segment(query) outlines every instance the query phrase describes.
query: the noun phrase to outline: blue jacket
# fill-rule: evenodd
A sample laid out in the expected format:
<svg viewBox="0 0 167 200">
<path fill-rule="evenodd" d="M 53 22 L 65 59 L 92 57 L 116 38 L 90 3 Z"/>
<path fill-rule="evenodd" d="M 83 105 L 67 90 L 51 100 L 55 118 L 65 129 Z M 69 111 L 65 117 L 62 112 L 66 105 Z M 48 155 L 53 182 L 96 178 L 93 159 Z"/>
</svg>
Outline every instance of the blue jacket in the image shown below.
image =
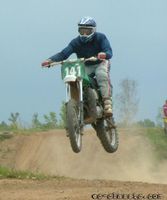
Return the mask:
<svg viewBox="0 0 167 200">
<path fill-rule="evenodd" d="M 112 51 L 112 49 L 108 40 L 104 34 L 103 33 L 95 32 L 95 34 L 91 41 L 84 43 L 80 40 L 80 36 L 79 36 L 75 38 L 70 42 L 66 48 L 65 48 L 60 52 L 53 56 L 48 59 L 50 59 L 57 62 L 60 61 L 67 59 L 72 53 L 76 53 L 77 57 L 80 58 L 88 58 L 94 56 L 98 56 L 96 55 L 100 52 L 105 52 L 106 54 L 106 59 L 111 59 L 113 54 Z M 91 64 L 97 64 L 97 62 L 96 60 L 96 62 L 88 63 Z M 99 62 L 101 62 L 101 61 L 97 61 Z"/>
</svg>

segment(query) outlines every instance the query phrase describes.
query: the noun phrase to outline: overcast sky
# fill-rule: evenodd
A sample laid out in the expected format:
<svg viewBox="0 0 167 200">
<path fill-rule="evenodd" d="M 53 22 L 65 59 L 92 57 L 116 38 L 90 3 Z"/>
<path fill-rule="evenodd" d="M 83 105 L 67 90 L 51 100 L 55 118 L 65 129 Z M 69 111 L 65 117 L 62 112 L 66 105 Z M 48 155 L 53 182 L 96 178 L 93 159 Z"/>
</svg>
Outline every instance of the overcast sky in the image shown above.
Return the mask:
<svg viewBox="0 0 167 200">
<path fill-rule="evenodd" d="M 60 68 L 56 67 L 51 69 L 41 69 L 40 65 L 43 60 L 53 55 L 63 49 L 73 38 L 77 36 L 77 22 L 84 16 L 91 16 L 97 21 L 97 30 L 106 34 L 111 44 L 114 55 L 112 59 L 111 78 L 114 89 L 113 97 L 119 92 L 119 82 L 123 79 L 128 78 L 138 81 L 138 96 L 140 97 L 139 112 L 137 118 L 140 119 L 149 118 L 154 120 L 159 109 L 167 98 L 167 11 L 167 0 L 105 0 L 101 1 L 93 0 L 73 0 L 69 1 L 65 0 L 17 0 L 13 1 L 5 0 L 0 0 L 1 4 L 0 9 L 0 105 L 0 121 L 4 120 L 7 121 L 11 112 L 19 112 L 23 121 L 28 122 L 32 117 L 33 113 L 38 112 L 40 116 L 54 110 L 58 114 L 61 103 L 65 98 L 65 94 L 63 82 L 60 75 Z"/>
</svg>

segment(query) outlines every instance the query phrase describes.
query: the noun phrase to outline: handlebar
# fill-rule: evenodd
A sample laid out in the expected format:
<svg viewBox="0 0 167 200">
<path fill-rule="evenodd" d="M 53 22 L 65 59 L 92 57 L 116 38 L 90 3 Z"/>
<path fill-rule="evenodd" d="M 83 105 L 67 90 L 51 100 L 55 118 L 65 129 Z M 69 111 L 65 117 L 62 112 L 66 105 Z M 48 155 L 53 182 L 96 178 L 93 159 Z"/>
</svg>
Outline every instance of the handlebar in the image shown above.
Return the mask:
<svg viewBox="0 0 167 200">
<path fill-rule="evenodd" d="M 92 56 L 94 57 L 87 58 L 83 58 L 69 59 L 58 62 L 51 62 L 48 66 L 52 67 L 55 65 L 57 65 L 62 64 L 67 62 L 71 63 L 75 62 L 79 60 L 80 61 L 86 62 L 87 61 L 97 61 L 98 59 L 99 58 Z M 43 66 L 43 67 L 47 67 L 47 66 Z"/>
</svg>

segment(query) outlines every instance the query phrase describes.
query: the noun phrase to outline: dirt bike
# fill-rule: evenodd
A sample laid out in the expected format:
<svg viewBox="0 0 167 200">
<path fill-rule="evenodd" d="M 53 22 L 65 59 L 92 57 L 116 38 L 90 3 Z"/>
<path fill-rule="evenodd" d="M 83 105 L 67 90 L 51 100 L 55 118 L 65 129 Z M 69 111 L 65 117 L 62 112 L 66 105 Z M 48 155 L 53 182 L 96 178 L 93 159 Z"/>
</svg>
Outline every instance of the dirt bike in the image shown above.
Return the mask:
<svg viewBox="0 0 167 200">
<path fill-rule="evenodd" d="M 82 147 L 82 138 L 85 124 L 86 125 L 90 123 L 95 130 L 97 135 L 100 140 L 102 145 L 107 152 L 112 153 L 116 151 L 118 147 L 118 135 L 116 127 L 113 116 L 107 118 L 104 114 L 102 98 L 95 77 L 90 77 L 86 74 L 84 62 L 89 60 L 93 61 L 98 59 L 94 57 L 92 57 L 87 59 L 81 58 L 82 59 L 65 60 L 61 62 L 54 62 L 49 66 L 53 66 L 61 63 L 61 72 L 62 78 L 65 84 L 66 96 L 66 101 L 65 105 L 66 113 L 66 128 L 67 136 L 69 137 L 72 150 L 76 153 L 80 152 Z"/>
<path fill-rule="evenodd" d="M 164 131 L 167 136 L 167 117 L 165 117 L 163 118 L 164 124 Z"/>
</svg>

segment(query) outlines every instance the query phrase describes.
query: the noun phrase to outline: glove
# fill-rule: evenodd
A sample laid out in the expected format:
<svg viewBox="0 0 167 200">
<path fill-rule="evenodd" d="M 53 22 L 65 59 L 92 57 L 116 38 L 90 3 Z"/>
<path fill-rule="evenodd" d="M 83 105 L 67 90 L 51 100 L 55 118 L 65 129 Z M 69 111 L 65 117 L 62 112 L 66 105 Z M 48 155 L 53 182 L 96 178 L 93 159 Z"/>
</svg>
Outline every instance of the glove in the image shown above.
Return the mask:
<svg viewBox="0 0 167 200">
<path fill-rule="evenodd" d="M 106 53 L 102 52 L 98 53 L 97 57 L 99 60 L 103 60 L 106 59 Z"/>
<path fill-rule="evenodd" d="M 50 60 L 44 60 L 46 61 L 42 62 L 41 66 L 43 67 L 47 67 L 50 68 L 50 65 L 52 61 Z"/>
</svg>

